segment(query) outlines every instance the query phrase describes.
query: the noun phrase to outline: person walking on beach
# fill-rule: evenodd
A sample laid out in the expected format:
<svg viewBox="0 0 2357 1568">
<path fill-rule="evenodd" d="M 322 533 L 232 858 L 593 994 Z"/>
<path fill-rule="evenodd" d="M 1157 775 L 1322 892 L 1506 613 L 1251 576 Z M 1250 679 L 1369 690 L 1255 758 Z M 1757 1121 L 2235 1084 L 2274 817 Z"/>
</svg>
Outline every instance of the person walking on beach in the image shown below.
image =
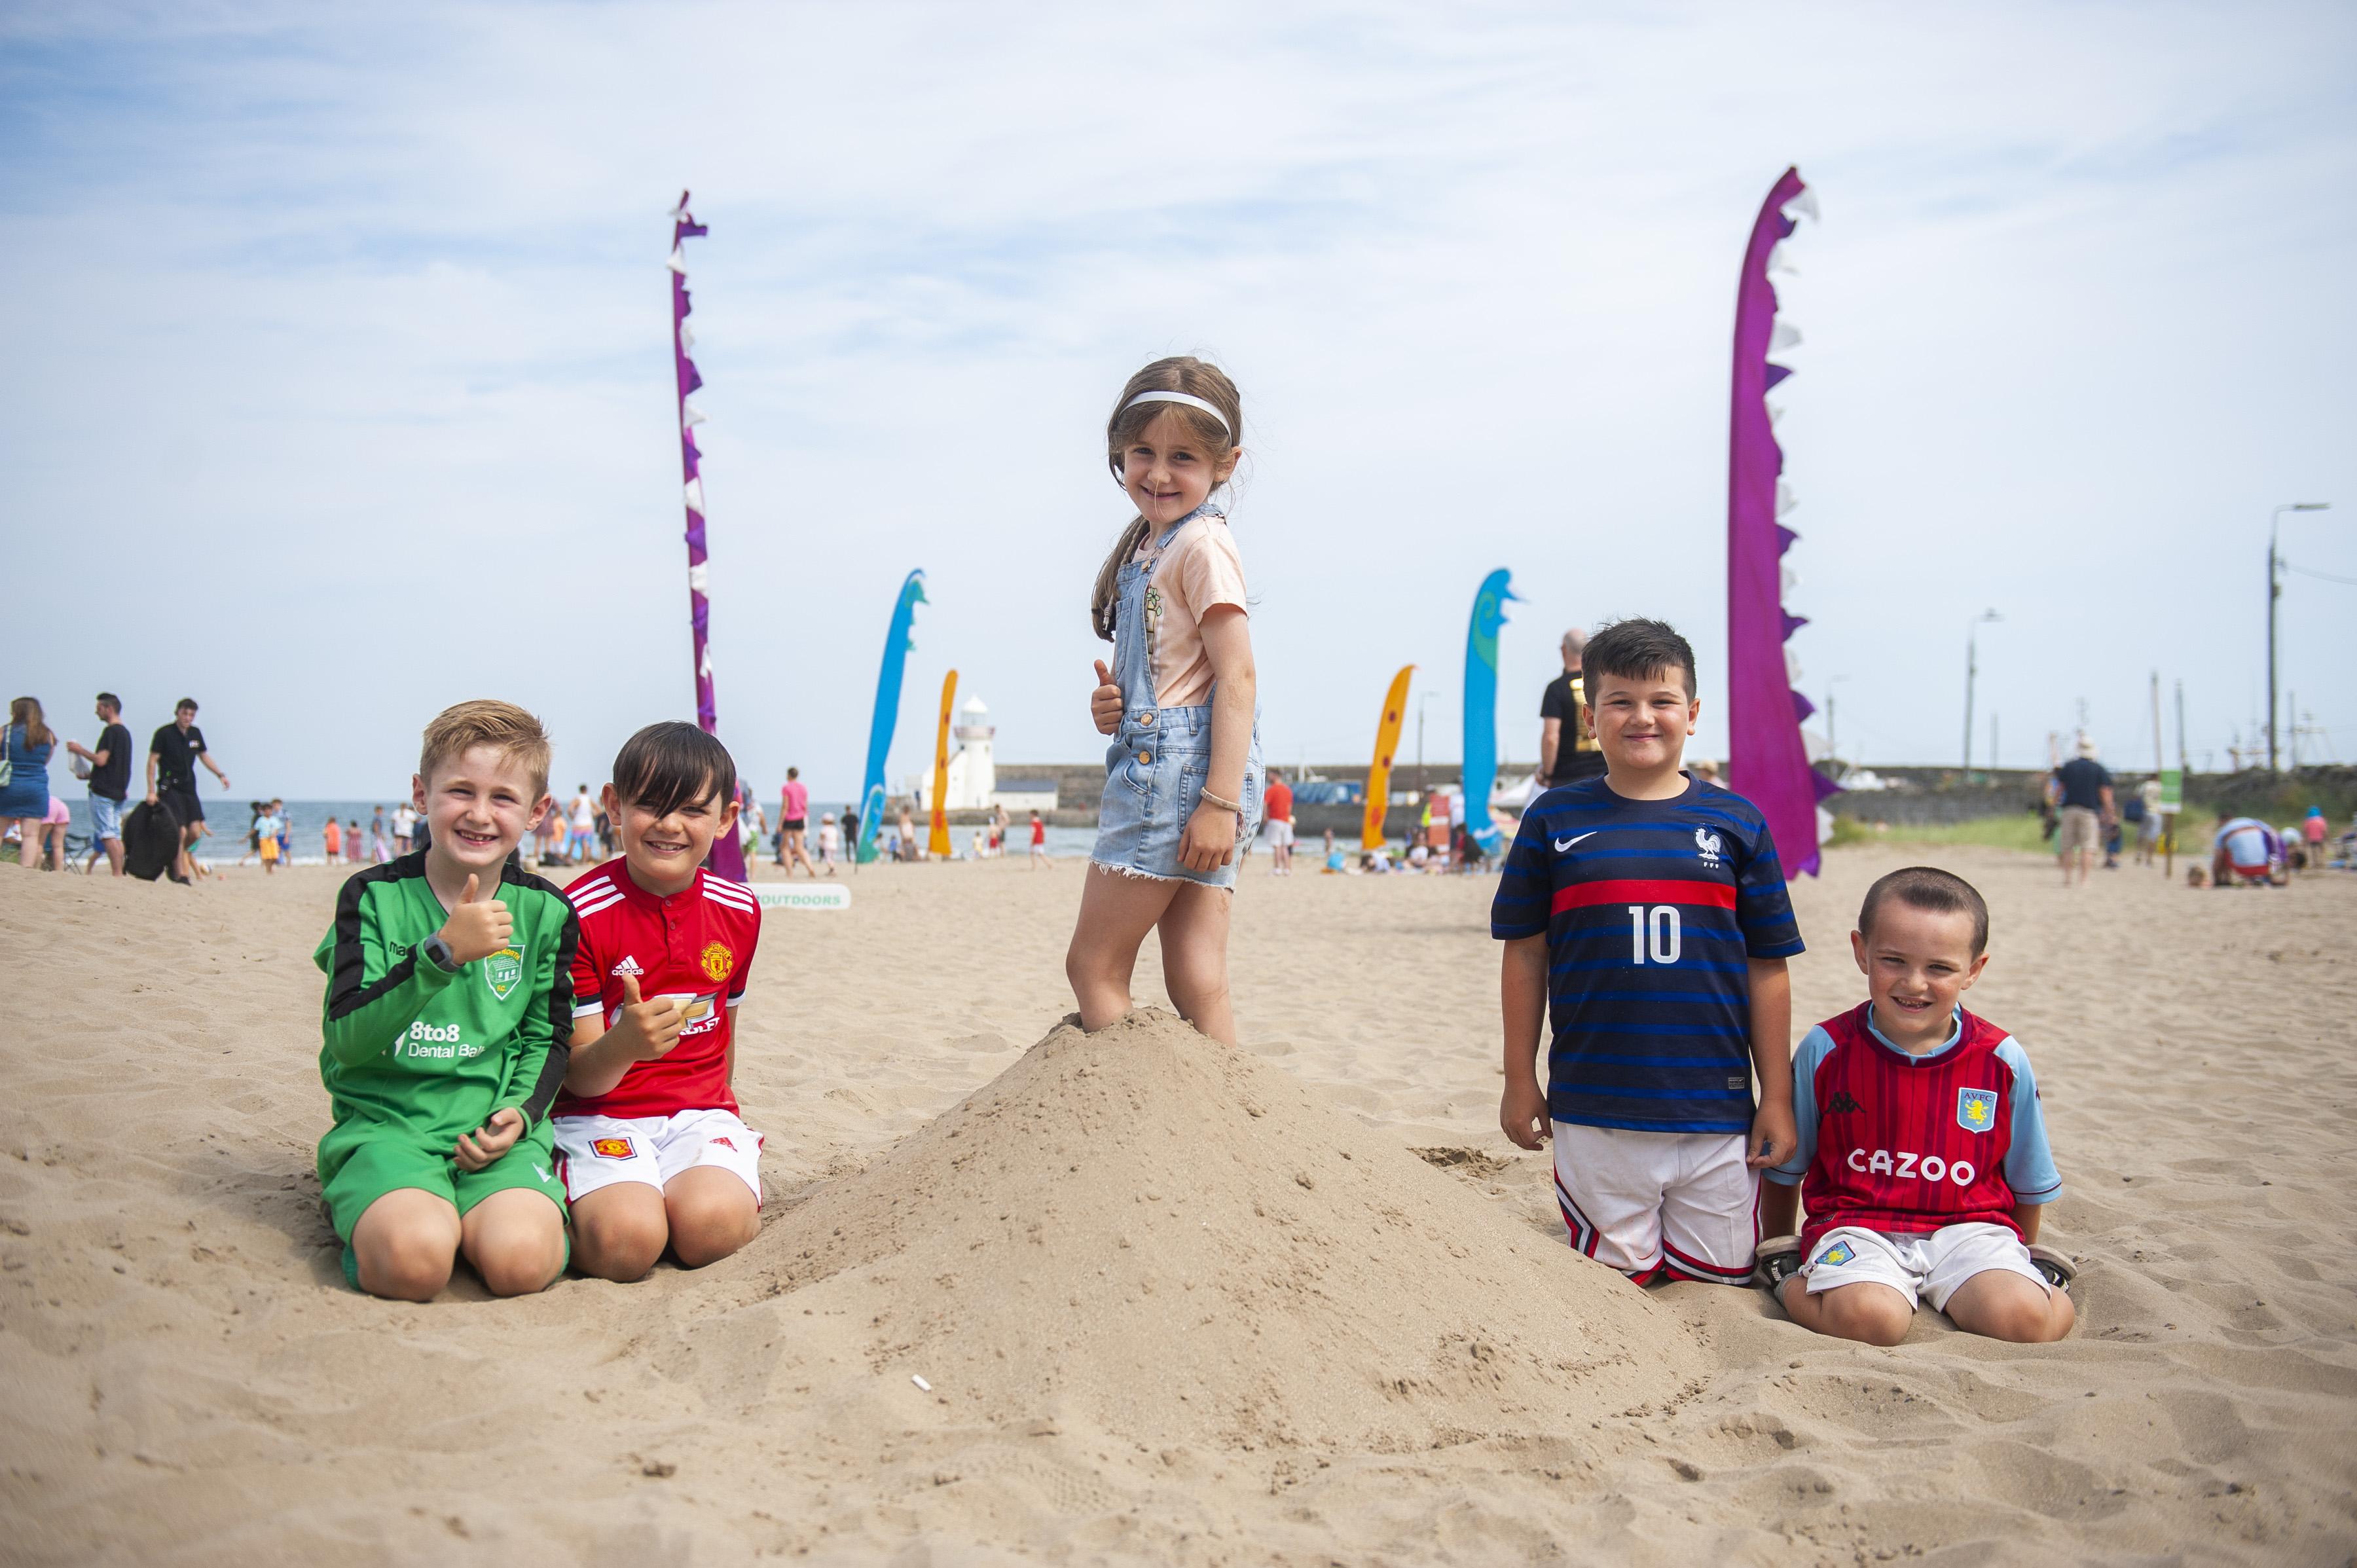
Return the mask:
<svg viewBox="0 0 2357 1568">
<path fill-rule="evenodd" d="M 1603 754 L 1586 725 L 1583 661 L 1587 636 L 1576 627 L 1566 631 L 1559 647 L 1564 671 L 1545 686 L 1541 708 L 1542 726 L 1538 779 L 1541 790 L 1602 774 L 1607 769 Z"/>
<path fill-rule="evenodd" d="M 362 854 L 361 825 L 357 818 L 347 819 L 345 840 L 345 864 L 357 865 L 361 863 Z"/>
<path fill-rule="evenodd" d="M 127 793 L 134 743 L 128 728 L 120 723 L 120 700 L 112 693 L 100 693 L 96 699 L 96 714 L 103 728 L 94 750 L 68 740 L 68 750 L 90 764 L 89 805 L 93 824 L 91 849 L 85 870 L 92 870 L 102 852 L 107 858 L 113 874 L 119 876 L 125 873 L 122 820 Z"/>
<path fill-rule="evenodd" d="M 55 746 L 55 736 L 45 724 L 41 703 L 31 696 L 19 696 L 11 703 L 5 740 L 5 775 L 0 781 L 0 833 L 13 823 L 19 834 L 20 865 L 38 869 L 49 804 L 47 767 Z"/>
<path fill-rule="evenodd" d="M 1053 870 L 1053 863 L 1046 849 L 1045 822 L 1040 813 L 1035 809 L 1030 814 L 1029 830 L 1029 846 L 1026 871 L 1039 869 L 1042 865 Z"/>
<path fill-rule="evenodd" d="M 1114 647 L 1113 665 L 1098 660 L 1091 714 L 1100 733 L 1111 736 L 1098 834 L 1066 963 L 1084 1030 L 1100 1031 L 1129 1013 L 1135 954 L 1148 932 L 1159 930 L 1165 982 L 1177 1010 L 1207 1036 L 1233 1046 L 1237 1034 L 1228 983 L 1227 944 L 1239 843 L 1255 829 L 1263 772 L 1256 725 L 1256 688 L 1244 574 L 1224 512 L 1211 498 L 1232 477 L 1240 456 L 1241 404 L 1233 381 L 1216 367 L 1193 358 L 1170 358 L 1146 366 L 1123 388 L 1106 428 L 1106 461 L 1137 512 L 1102 564 L 1091 600 L 1092 628 Z"/>
<path fill-rule="evenodd" d="M 175 876 L 182 881 L 193 879 L 188 852 L 207 831 L 194 769 L 199 762 L 214 775 L 224 792 L 231 788 L 231 780 L 210 753 L 202 733 L 194 723 L 199 706 L 193 698 L 184 697 L 176 705 L 173 723 L 157 728 L 151 739 L 147 760 L 145 800 L 151 806 L 159 804 L 173 817 L 182 834 L 182 848 L 175 865 Z"/>
<path fill-rule="evenodd" d="M 1291 873 L 1295 834 L 1293 793 L 1279 773 L 1273 769 L 1268 772 L 1265 802 L 1265 831 L 1272 854 L 1272 875 L 1287 875 Z"/>
<path fill-rule="evenodd" d="M 841 848 L 841 833 L 834 813 L 826 813 L 823 815 L 818 833 L 818 860 L 824 865 L 826 876 L 836 875 L 836 863 Z"/>
<path fill-rule="evenodd" d="M 2072 885 L 2074 859 L 2081 886 L 2087 882 L 2104 827 L 2115 810 L 2111 775 L 2096 759 L 2098 750 L 2092 737 L 2083 735 L 2078 739 L 2075 757 L 2056 770 L 2055 777 L 2061 794 L 2059 817 L 2058 858 L 2065 887 Z"/>
<path fill-rule="evenodd" d="M 339 822 L 330 812 L 326 821 L 322 831 L 325 863 L 332 867 L 341 859 L 342 832 Z"/>
<path fill-rule="evenodd" d="M 372 864 L 386 864 L 392 859 L 384 811 L 381 804 L 375 807 L 370 828 L 370 857 Z"/>
<path fill-rule="evenodd" d="M 570 831 L 565 848 L 565 857 L 573 864 L 586 864 L 594 857 L 597 845 L 596 833 L 597 805 L 587 783 L 583 782 L 568 809 Z"/>
<path fill-rule="evenodd" d="M 819 874 L 812 862 L 807 847 L 808 787 L 800 780 L 798 767 L 789 767 L 781 795 L 781 848 L 780 861 L 791 877 L 797 864 L 815 880 Z"/>
</svg>

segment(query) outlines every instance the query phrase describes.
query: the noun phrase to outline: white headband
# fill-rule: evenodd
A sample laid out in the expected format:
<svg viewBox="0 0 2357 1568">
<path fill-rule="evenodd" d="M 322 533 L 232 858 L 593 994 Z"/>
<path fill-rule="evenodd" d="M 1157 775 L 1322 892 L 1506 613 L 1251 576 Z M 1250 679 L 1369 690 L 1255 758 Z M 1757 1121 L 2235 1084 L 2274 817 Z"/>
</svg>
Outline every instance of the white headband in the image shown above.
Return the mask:
<svg viewBox="0 0 2357 1568">
<path fill-rule="evenodd" d="M 1216 406 L 1205 400 L 1185 392 L 1157 390 L 1140 392 L 1123 404 L 1123 413 L 1141 403 L 1161 402 L 1178 403 L 1200 410 L 1211 415 L 1232 438 L 1233 431 L 1226 417 Z"/>
</svg>

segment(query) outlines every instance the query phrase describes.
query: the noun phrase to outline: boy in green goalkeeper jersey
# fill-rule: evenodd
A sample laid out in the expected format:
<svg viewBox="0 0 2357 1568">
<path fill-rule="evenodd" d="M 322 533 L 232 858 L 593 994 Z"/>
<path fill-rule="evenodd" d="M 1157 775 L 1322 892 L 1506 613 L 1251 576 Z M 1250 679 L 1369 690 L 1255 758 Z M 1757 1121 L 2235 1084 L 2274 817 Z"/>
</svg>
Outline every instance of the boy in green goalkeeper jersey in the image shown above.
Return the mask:
<svg viewBox="0 0 2357 1568">
<path fill-rule="evenodd" d="M 317 1147 L 317 1171 L 351 1283 L 377 1296 L 425 1302 L 440 1292 L 462 1251 L 494 1295 L 533 1294 L 552 1283 L 567 1261 L 566 1215 L 545 1114 L 567 1071 L 576 920 L 559 889 L 507 864 L 511 853 L 547 810 L 548 742 L 536 718 L 509 703 L 477 700 L 446 710 L 426 728 L 414 801 L 430 830 L 429 847 L 350 877 L 314 961 L 328 976 L 320 1067 L 336 1123 Z"/>
</svg>

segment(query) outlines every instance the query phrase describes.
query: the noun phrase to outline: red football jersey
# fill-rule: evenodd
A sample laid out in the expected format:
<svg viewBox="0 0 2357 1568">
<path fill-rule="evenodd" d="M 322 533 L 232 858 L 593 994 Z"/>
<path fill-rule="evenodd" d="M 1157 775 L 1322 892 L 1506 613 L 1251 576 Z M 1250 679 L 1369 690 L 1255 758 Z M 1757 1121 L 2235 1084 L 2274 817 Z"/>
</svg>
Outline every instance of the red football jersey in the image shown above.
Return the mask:
<svg viewBox="0 0 2357 1568">
<path fill-rule="evenodd" d="M 1911 1058 L 1879 1042 L 1867 1030 L 1870 1002 L 1820 1025 L 1835 1043 L 1813 1075 L 1819 1125 L 1813 1159 L 1803 1180 L 1803 1197 L 1808 1218 L 1803 1246 L 1813 1250 L 1825 1230 L 1843 1224 L 1900 1233 L 1927 1233 L 1948 1225 L 1971 1222 L 1999 1223 L 2017 1230 L 2012 1212 L 2017 1197 L 2004 1169 L 2013 1137 L 2014 1072 L 1996 1054 L 2007 1035 L 1968 1011 L 1960 1010 L 1962 1036 L 1953 1048 L 1931 1058 Z"/>
<path fill-rule="evenodd" d="M 748 888 L 699 870 L 690 888 L 662 898 L 639 886 L 619 857 L 581 876 L 565 890 L 580 925 L 573 972 L 576 1018 L 600 1013 L 609 1028 L 620 1017 L 623 976 L 636 974 L 642 1001 L 665 994 L 677 997 L 688 1015 L 678 1042 L 665 1058 L 633 1064 L 612 1090 L 592 1099 L 561 1094 L 553 1114 L 631 1118 L 666 1116 L 694 1109 L 738 1110 L 727 1079 L 735 1009 L 742 998 L 759 933 L 760 908 Z"/>
</svg>

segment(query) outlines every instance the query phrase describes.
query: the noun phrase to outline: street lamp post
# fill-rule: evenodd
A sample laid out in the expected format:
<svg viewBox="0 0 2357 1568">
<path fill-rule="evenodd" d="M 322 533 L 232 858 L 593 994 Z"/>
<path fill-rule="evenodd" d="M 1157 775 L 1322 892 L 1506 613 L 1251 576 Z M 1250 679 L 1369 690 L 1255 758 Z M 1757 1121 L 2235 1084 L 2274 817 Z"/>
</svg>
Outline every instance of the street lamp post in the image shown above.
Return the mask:
<svg viewBox="0 0 2357 1568">
<path fill-rule="evenodd" d="M 2273 772 L 2278 766 L 2276 682 L 2277 679 L 2277 602 L 2280 596 L 2279 564 L 2277 532 L 2281 515 L 2287 511 L 2316 511 L 2329 509 L 2330 502 L 2285 503 L 2271 510 L 2267 564 L 2267 681 L 2269 710 L 2266 725 L 2269 768 Z"/>
<path fill-rule="evenodd" d="M 1976 674 L 1976 638 L 1978 627 L 1983 624 L 2001 622 L 2002 617 L 1993 608 L 1989 608 L 1968 623 L 1967 671 L 1964 725 L 1963 769 L 1969 781 L 1974 709 L 1975 685 Z"/>
</svg>

